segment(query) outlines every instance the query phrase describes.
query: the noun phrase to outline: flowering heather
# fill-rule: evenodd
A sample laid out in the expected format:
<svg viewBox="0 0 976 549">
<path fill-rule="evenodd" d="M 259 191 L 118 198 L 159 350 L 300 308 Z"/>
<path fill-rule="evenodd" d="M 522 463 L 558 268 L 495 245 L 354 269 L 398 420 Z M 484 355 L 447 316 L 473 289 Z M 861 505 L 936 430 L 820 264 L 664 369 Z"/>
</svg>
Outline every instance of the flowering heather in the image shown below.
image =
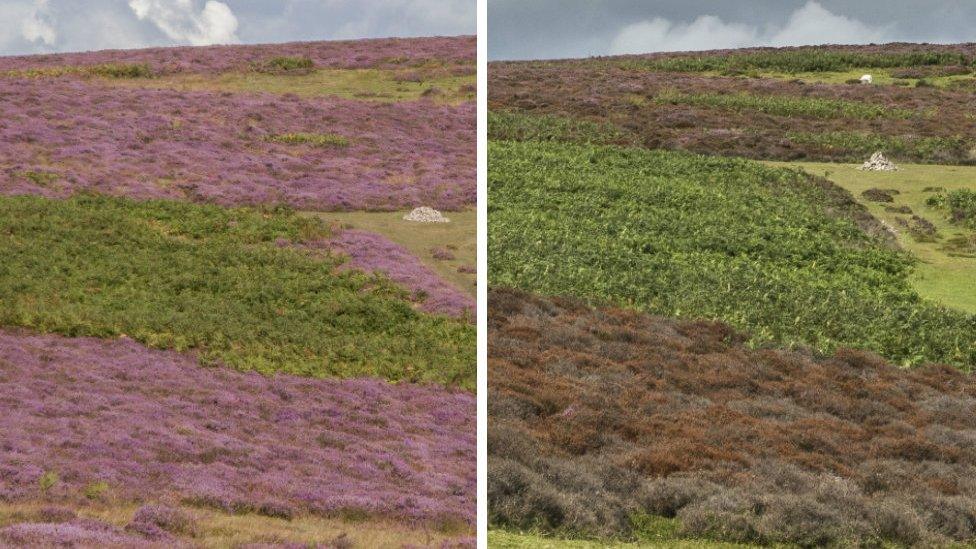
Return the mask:
<svg viewBox="0 0 976 549">
<path fill-rule="evenodd" d="M 307 210 L 396 210 L 427 204 L 443 209 L 457 209 L 475 202 L 475 106 L 470 102 L 454 106 L 422 101 L 381 104 L 332 98 L 300 98 L 294 95 L 248 94 L 109 88 L 72 80 L 0 79 L 0 194 L 30 193 L 59 198 L 81 190 L 140 198 L 170 198 L 213 202 L 225 205 L 281 203 Z M 348 141 L 348 147 L 319 147 L 312 144 L 275 142 L 273 136 L 326 133 Z"/>
<path fill-rule="evenodd" d="M 79 519 L 62 523 L 18 523 L 0 529 L 0 545 L 20 547 L 78 547 L 127 548 L 174 547 L 172 540 L 166 545 L 152 543 L 143 537 L 125 532 L 110 524 L 88 519 Z M 176 547 L 183 547 L 179 543 Z"/>
<path fill-rule="evenodd" d="M 366 271 L 380 271 L 393 281 L 417 294 L 426 296 L 421 306 L 424 311 L 442 313 L 457 316 L 469 315 L 473 318 L 475 303 L 470 295 L 446 283 L 418 259 L 401 246 L 377 234 L 358 230 L 344 230 L 328 242 L 332 248 L 348 255 L 349 259 L 345 266 Z"/>
<path fill-rule="evenodd" d="M 474 63 L 476 58 L 476 39 L 472 36 L 453 37 L 373 39 L 368 40 L 301 42 L 279 44 L 156 48 L 133 50 L 109 50 L 94 52 L 8 57 L 0 58 L 0 71 L 84 65 L 123 64 L 149 64 L 157 73 L 190 72 L 210 73 L 244 69 L 276 57 L 309 57 L 316 67 L 345 68 L 390 68 L 421 65 L 428 63 Z"/>
<path fill-rule="evenodd" d="M 282 375 L 271 377 L 219 368 L 203 368 L 187 354 L 150 350 L 130 340 L 75 339 L 0 331 L 0 429 L 4 434 L 0 451 L 0 502 L 55 501 L 60 504 L 86 502 L 85 488 L 95 482 L 107 483 L 106 498 L 136 502 L 177 500 L 190 504 L 283 517 L 306 513 L 328 516 L 372 516 L 445 527 L 471 527 L 475 516 L 475 401 L 470 393 L 404 383 L 396 385 L 373 379 L 339 381 L 317 380 Z M 135 529 L 176 530 L 193 527 L 180 517 L 155 507 L 138 513 Z M 73 527 L 22 525 L 1 534 L 6 540 L 42 529 Z M 42 490 L 43 478 L 52 472 L 56 480 Z M 72 530 L 71 536 L 95 535 Z"/>
</svg>

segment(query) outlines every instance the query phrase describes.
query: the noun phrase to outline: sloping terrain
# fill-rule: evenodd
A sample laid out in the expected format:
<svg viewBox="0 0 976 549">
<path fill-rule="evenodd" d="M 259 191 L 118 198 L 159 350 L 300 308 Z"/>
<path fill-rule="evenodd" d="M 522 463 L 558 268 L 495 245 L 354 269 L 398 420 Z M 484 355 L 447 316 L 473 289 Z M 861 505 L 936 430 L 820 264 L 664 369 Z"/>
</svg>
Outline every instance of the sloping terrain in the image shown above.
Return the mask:
<svg viewBox="0 0 976 549">
<path fill-rule="evenodd" d="M 898 159 L 939 163 L 970 163 L 976 139 L 976 122 L 971 115 L 974 99 L 970 88 L 850 84 L 808 77 L 849 70 L 853 74 L 871 73 L 873 68 L 931 69 L 953 67 L 961 70 L 971 84 L 976 52 L 970 45 L 946 50 L 905 46 L 880 52 L 876 46 L 842 48 L 807 48 L 737 53 L 715 51 L 681 55 L 633 56 L 562 61 L 493 63 L 490 68 L 489 105 L 492 110 L 530 117 L 552 116 L 605 125 L 615 131 L 602 139 L 611 143 L 621 138 L 641 146 L 773 160 L 859 161 L 879 148 Z M 495 134 L 500 139 L 511 138 L 505 134 Z M 776 71 L 784 77 L 760 71 Z"/>
<path fill-rule="evenodd" d="M 744 347 L 745 336 L 718 322 L 680 322 L 620 309 L 594 309 L 574 300 L 541 298 L 510 290 L 492 290 L 489 299 L 490 368 L 489 507 L 493 523 L 519 528 L 539 528 L 586 535 L 631 537 L 643 514 L 679 518 L 683 534 L 743 542 L 849 546 L 885 542 L 938 545 L 976 539 L 976 449 L 973 443 L 976 384 L 972 377 L 944 365 L 905 370 L 862 351 L 843 350 L 832 356 Z"/>
<path fill-rule="evenodd" d="M 474 38 L 460 37 L 123 51 L 0 59 L 0 380 L 0 432 L 0 539 L 0 546 L 199 547 L 333 547 L 470 546 L 473 542 L 475 499 L 475 332 L 469 271 L 445 277 L 447 256 L 473 236 L 475 191 Z M 418 205 L 448 210 L 453 230 L 441 235 L 402 217 Z"/>
<path fill-rule="evenodd" d="M 972 107 L 976 50 L 971 46 L 894 45 L 716 51 L 555 61 L 501 62 L 489 66 L 489 513 L 498 546 L 588 547 L 620 543 L 638 546 L 964 547 L 976 542 L 971 415 L 976 347 L 971 223 L 975 193 L 966 167 L 928 164 L 970 164 L 976 137 Z M 904 170 L 872 173 L 857 169 L 875 151 L 882 151 Z M 856 80 L 865 73 L 875 75 L 871 86 Z"/>
</svg>

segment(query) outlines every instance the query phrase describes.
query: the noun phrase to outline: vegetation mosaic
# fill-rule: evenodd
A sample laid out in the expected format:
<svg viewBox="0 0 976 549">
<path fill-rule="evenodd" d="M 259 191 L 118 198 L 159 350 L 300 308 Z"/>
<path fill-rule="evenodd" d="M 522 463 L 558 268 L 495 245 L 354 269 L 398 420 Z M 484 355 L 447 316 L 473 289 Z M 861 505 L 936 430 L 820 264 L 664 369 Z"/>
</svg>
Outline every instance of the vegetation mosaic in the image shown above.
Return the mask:
<svg viewBox="0 0 976 549">
<path fill-rule="evenodd" d="M 489 513 L 493 543 L 500 547 L 864 547 L 967 546 L 976 541 L 970 411 L 976 355 L 976 229 L 973 225 L 973 97 L 976 51 L 971 45 L 929 46 L 892 44 L 719 51 L 490 64 L 489 71 Z"/>
<path fill-rule="evenodd" d="M 430 248 L 457 249 L 465 266 L 476 263 L 466 252 L 474 233 L 475 174 L 474 37 L 456 37 L 116 51 L 0 59 L 0 400 L 5 412 L 0 415 L 0 545 L 97 547 L 327 547 L 474 546 L 476 479 L 474 273 L 449 272 Z M 435 232 L 404 215 L 420 206 L 441 209 L 454 220 L 450 231 Z"/>
</svg>

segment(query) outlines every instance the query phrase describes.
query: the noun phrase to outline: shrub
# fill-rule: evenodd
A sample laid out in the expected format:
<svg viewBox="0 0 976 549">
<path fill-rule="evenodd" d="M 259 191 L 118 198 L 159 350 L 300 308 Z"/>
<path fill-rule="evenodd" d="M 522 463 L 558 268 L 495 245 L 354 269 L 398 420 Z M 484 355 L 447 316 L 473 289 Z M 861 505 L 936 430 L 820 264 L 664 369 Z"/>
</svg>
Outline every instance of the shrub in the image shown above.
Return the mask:
<svg viewBox="0 0 976 549">
<path fill-rule="evenodd" d="M 195 522 L 191 516 L 182 510 L 164 505 L 146 505 L 139 508 L 126 528 L 126 530 L 137 532 L 152 539 L 164 538 L 168 535 L 185 536 L 195 536 L 197 529 Z"/>
<path fill-rule="evenodd" d="M 278 74 L 302 74 L 310 72 L 315 66 L 314 62 L 310 57 L 286 56 L 277 56 L 269 59 L 259 64 L 255 67 L 257 71 Z"/>
<path fill-rule="evenodd" d="M 335 134 L 307 133 L 289 133 L 283 134 L 270 135 L 266 139 L 267 141 L 291 145 L 298 145 L 302 144 L 320 147 L 338 147 L 342 148 L 347 147 L 351 144 L 350 138 Z"/>
</svg>

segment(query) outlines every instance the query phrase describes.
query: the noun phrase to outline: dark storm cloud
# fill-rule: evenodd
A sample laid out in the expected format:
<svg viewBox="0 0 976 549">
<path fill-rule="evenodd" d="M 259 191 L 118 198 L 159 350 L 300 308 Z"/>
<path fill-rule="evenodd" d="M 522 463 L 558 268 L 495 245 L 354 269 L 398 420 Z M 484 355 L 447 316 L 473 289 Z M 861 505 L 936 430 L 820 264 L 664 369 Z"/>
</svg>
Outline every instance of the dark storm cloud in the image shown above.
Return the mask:
<svg viewBox="0 0 976 549">
<path fill-rule="evenodd" d="M 376 37 L 474 34 L 476 30 L 476 0 L 84 0 L 1 0 L 0 5 L 0 55 L 186 44 L 251 43 Z"/>
<path fill-rule="evenodd" d="M 965 42 L 976 40 L 976 2 L 967 0 L 686 0 L 488 0 L 489 56 L 493 59 L 576 57 L 628 52 L 739 47 L 750 45 L 790 45 L 820 43 L 863 43 L 892 41 Z"/>
</svg>

